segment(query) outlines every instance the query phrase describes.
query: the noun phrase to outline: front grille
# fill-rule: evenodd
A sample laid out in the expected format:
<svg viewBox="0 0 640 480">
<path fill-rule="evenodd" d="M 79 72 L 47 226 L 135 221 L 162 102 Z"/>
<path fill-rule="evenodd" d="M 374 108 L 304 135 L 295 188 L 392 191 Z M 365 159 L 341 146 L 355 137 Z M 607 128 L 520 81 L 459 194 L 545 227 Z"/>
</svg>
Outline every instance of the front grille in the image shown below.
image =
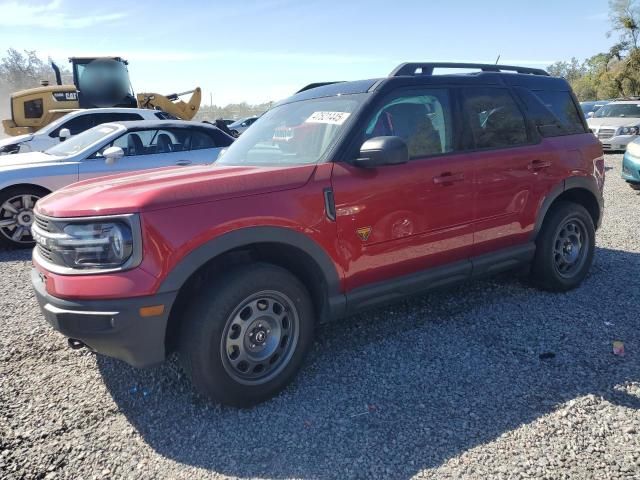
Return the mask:
<svg viewBox="0 0 640 480">
<path fill-rule="evenodd" d="M 35 222 L 37 226 L 41 229 L 46 232 L 51 232 L 51 228 L 50 223 L 49 221 L 37 215 L 35 217 Z"/>
<path fill-rule="evenodd" d="M 608 139 L 612 138 L 615 134 L 616 130 L 614 129 L 603 128 L 598 131 L 598 135 L 597 135 L 599 139 Z"/>
<path fill-rule="evenodd" d="M 52 251 L 46 247 L 43 246 L 39 244 L 37 246 L 38 252 L 43 258 L 50 262 L 53 260 Z"/>
</svg>

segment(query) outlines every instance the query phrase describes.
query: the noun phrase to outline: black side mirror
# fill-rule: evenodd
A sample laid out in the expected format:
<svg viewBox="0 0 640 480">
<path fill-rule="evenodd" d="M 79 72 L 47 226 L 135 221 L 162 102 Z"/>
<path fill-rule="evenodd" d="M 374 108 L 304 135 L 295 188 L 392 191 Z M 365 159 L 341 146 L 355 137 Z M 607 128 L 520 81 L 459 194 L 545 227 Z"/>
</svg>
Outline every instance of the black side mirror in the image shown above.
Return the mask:
<svg viewBox="0 0 640 480">
<path fill-rule="evenodd" d="M 355 160 L 354 165 L 359 167 L 368 168 L 374 168 L 387 165 L 396 165 L 406 163 L 409 161 L 408 147 L 406 143 L 402 138 L 395 136 L 381 136 L 372 138 L 364 142 L 361 147 L 359 157 Z"/>
</svg>

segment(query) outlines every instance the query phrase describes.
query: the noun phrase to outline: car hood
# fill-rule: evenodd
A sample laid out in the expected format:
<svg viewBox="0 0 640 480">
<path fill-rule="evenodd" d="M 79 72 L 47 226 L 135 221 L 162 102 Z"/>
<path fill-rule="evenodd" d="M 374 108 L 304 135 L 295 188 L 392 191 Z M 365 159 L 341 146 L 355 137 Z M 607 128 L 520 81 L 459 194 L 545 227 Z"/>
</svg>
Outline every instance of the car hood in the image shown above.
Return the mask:
<svg viewBox="0 0 640 480">
<path fill-rule="evenodd" d="M 33 134 L 26 134 L 22 135 L 14 136 L 0 140 L 0 148 L 7 146 L 16 145 L 23 142 L 31 140 L 33 138 Z"/>
<path fill-rule="evenodd" d="M 310 178 L 315 169 L 315 165 L 279 167 L 255 167 L 223 166 L 211 165 L 188 167 L 170 167 L 143 171 L 138 173 L 117 175 L 76 183 L 57 191 L 38 202 L 38 212 L 53 217 L 76 217 L 96 215 L 107 215 L 140 212 L 261 194 L 302 187 Z"/>
<path fill-rule="evenodd" d="M 628 117 L 605 117 L 601 118 L 589 118 L 587 121 L 589 127 L 591 128 L 605 126 L 610 127 L 614 127 L 633 126 L 640 125 L 640 118 Z"/>
<path fill-rule="evenodd" d="M 0 156 L 0 172 L 43 165 L 42 164 L 58 163 L 62 157 L 51 155 L 41 152 L 29 152 L 25 153 L 22 153 Z"/>
</svg>

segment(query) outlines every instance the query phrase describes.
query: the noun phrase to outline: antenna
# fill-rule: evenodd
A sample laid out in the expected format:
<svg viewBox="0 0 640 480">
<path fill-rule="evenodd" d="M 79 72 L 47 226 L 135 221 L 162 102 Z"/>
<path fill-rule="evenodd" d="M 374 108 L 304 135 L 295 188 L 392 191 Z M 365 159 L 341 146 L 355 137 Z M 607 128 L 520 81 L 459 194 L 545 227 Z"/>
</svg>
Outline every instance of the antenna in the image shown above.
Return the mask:
<svg viewBox="0 0 640 480">
<path fill-rule="evenodd" d="M 499 54 L 496 60 L 495 64 L 497 65 L 500 59 L 501 55 Z"/>
</svg>

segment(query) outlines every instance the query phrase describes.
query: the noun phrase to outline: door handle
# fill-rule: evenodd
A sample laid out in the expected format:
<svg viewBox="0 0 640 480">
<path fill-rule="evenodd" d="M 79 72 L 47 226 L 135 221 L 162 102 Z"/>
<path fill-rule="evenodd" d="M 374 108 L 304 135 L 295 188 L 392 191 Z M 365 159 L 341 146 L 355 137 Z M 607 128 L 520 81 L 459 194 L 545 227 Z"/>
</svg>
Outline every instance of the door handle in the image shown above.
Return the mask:
<svg viewBox="0 0 640 480">
<path fill-rule="evenodd" d="M 552 164 L 552 162 L 548 160 L 534 160 L 528 165 L 528 169 L 532 171 L 537 171 L 546 168 L 550 167 Z"/>
<path fill-rule="evenodd" d="M 177 160 L 175 164 L 179 166 L 187 166 L 192 164 L 192 161 L 190 160 Z"/>
<path fill-rule="evenodd" d="M 440 184 L 445 185 L 450 184 L 456 182 L 464 181 L 464 173 L 458 173 L 454 174 L 450 172 L 445 172 L 439 176 L 433 177 L 433 182 L 436 184 Z"/>
</svg>

